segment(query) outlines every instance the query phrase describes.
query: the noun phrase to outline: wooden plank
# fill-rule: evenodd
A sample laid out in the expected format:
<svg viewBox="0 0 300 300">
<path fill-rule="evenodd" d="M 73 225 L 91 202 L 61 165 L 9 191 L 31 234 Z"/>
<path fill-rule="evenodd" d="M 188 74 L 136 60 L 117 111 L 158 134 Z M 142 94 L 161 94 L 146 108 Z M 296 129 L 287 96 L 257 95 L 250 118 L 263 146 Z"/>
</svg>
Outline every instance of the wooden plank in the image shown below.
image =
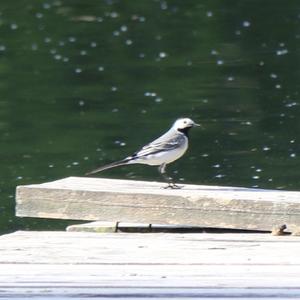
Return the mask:
<svg viewBox="0 0 300 300">
<path fill-rule="evenodd" d="M 48 232 L 18 232 L 0 237 L 0 297 L 12 299 L 36 298 L 40 297 L 44 299 L 55 297 L 61 299 L 77 298 L 84 299 L 95 297 L 111 299 L 121 298 L 132 299 L 149 298 L 178 299 L 194 298 L 213 299 L 243 299 L 247 298 L 256 299 L 276 297 L 282 299 L 295 299 L 300 297 L 299 279 L 300 275 L 300 237 L 289 236 L 275 237 L 268 234 L 178 234 L 158 233 L 154 234 L 122 233 L 117 235 L 112 233 Z"/>
<path fill-rule="evenodd" d="M 145 232 L 143 233 L 155 232 L 183 233 L 235 233 L 249 232 L 249 230 L 236 230 L 230 229 L 206 228 L 194 226 L 182 225 L 174 225 L 152 224 L 136 223 L 110 222 L 95 221 L 87 223 L 70 225 L 66 229 L 66 231 L 73 232 L 95 232 L 99 233 L 118 232 Z M 281 232 L 281 234 L 273 234 L 276 235 L 289 234 L 285 232 Z M 251 233 L 260 232 L 262 231 L 251 231 Z"/>
<path fill-rule="evenodd" d="M 151 224 L 133 223 L 127 223 L 109 222 L 93 221 L 95 222 L 91 222 L 82 224 L 77 224 L 71 225 L 66 228 L 66 231 L 71 232 L 94 232 L 101 233 L 125 231 L 138 232 L 150 232 L 152 227 Z"/>
<path fill-rule="evenodd" d="M 97 178 L 88 178 L 71 177 L 52 182 L 18 187 L 16 195 L 16 215 L 22 217 L 33 217 L 84 220 L 98 220 L 112 222 L 120 222 L 181 225 L 208 227 L 235 228 L 253 230 L 268 230 L 286 224 L 288 231 L 296 231 L 300 226 L 300 192 L 274 190 L 252 189 L 233 187 L 190 185 L 184 185 L 182 189 L 164 189 L 165 183 Z"/>
</svg>

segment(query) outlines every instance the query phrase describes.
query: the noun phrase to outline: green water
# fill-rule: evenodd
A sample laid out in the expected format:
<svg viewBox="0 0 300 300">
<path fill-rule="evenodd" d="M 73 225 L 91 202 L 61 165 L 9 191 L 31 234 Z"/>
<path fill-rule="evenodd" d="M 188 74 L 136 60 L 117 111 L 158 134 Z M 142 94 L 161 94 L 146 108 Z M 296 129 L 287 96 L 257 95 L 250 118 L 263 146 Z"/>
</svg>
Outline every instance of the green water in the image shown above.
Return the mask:
<svg viewBox="0 0 300 300">
<path fill-rule="evenodd" d="M 225 185 L 295 190 L 300 190 L 299 116 L 300 2 L 288 0 L 234 0 L 223 1 L 209 0 L 137 1 L 51 0 L 47 1 L 25 0 L 12 1 L 2 0 L 0 6 L 0 153 L 1 165 L 0 188 L 0 231 L 5 232 L 18 229 L 61 229 L 68 223 L 56 220 L 22 219 L 14 217 L 15 185 L 45 182 L 69 176 L 79 176 L 100 165 L 125 157 L 166 130 L 176 118 L 183 116 L 190 117 L 203 125 L 203 129 L 191 132 L 190 148 L 186 156 L 169 166 L 169 172 L 179 181 L 198 184 Z M 145 166 L 129 166 L 108 171 L 99 175 L 104 177 L 160 180 L 156 168 Z"/>
</svg>

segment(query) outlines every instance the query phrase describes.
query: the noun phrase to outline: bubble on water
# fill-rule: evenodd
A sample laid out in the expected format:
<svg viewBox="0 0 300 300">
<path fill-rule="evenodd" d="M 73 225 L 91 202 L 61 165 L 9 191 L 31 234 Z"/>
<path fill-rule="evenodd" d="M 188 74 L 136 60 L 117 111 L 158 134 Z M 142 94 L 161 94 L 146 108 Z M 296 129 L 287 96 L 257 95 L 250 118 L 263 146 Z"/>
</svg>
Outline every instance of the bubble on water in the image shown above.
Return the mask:
<svg viewBox="0 0 300 300">
<path fill-rule="evenodd" d="M 98 71 L 102 72 L 103 70 L 104 72 L 104 67 L 103 66 L 99 66 L 98 69 Z"/>
<path fill-rule="evenodd" d="M 31 50 L 34 51 L 38 50 L 38 45 L 35 43 L 34 42 L 31 46 Z"/>
<path fill-rule="evenodd" d="M 12 23 L 11 25 L 10 23 L 10 27 L 13 31 L 14 30 L 18 29 L 18 25 L 16 23 Z"/>
<path fill-rule="evenodd" d="M 249 21 L 245 20 L 245 22 L 244 20 L 242 24 L 243 26 L 244 27 L 250 27 L 251 25 L 251 23 Z"/>
<path fill-rule="evenodd" d="M 259 169 L 254 170 L 259 173 L 262 172 L 262 169 L 258 168 Z"/>
<path fill-rule="evenodd" d="M 148 91 L 144 93 L 144 96 L 149 97 L 155 97 L 157 94 L 154 92 L 148 92 Z"/>
<path fill-rule="evenodd" d="M 207 17 L 212 17 L 213 16 L 213 12 L 211 11 L 207 11 L 206 14 Z"/>
<path fill-rule="evenodd" d="M 288 52 L 288 49 L 281 49 L 276 51 L 276 55 L 280 56 L 288 54 L 289 50 Z"/>
<path fill-rule="evenodd" d="M 4 45 L 0 45 L 0 51 L 3 52 L 6 50 L 6 46 Z"/>
<path fill-rule="evenodd" d="M 44 40 L 45 43 L 51 43 L 52 41 L 53 40 L 49 37 L 46 37 Z"/>
<path fill-rule="evenodd" d="M 270 147 L 266 146 L 264 146 L 262 150 L 265 151 L 270 151 L 272 149 Z"/>
<path fill-rule="evenodd" d="M 139 58 L 143 58 L 141 59 L 145 58 L 145 53 L 140 53 L 139 56 Z"/>
<path fill-rule="evenodd" d="M 75 166 L 79 165 L 79 162 L 75 161 L 71 163 L 73 164 L 71 165 Z"/>
<path fill-rule="evenodd" d="M 272 73 L 271 72 L 270 77 L 274 79 L 278 78 L 278 75 L 274 73 Z"/>
<path fill-rule="evenodd" d="M 126 45 L 132 45 L 133 43 L 134 42 L 130 39 L 127 39 L 125 42 Z"/>
<path fill-rule="evenodd" d="M 73 36 L 72 36 L 68 38 L 69 42 L 74 43 L 76 40 L 77 39 Z"/>
<path fill-rule="evenodd" d="M 89 160 L 89 158 L 90 157 L 86 156 L 82 158 L 85 160 Z"/>
<path fill-rule="evenodd" d="M 259 64 L 259 66 L 264 66 L 265 64 L 265 62 L 264 61 L 260 61 Z"/>
<path fill-rule="evenodd" d="M 141 111 L 142 114 L 146 114 L 147 112 L 147 110 L 143 109 Z"/>
<path fill-rule="evenodd" d="M 56 54 L 54 57 L 55 60 L 61 60 L 62 58 L 63 57 L 59 54 Z"/>
<path fill-rule="evenodd" d="M 64 57 L 62 61 L 65 62 L 69 62 L 69 58 L 68 57 Z"/>
<path fill-rule="evenodd" d="M 243 125 L 251 126 L 254 124 L 250 121 L 244 121 L 240 123 Z"/>
<path fill-rule="evenodd" d="M 115 92 L 116 91 L 119 89 L 115 86 L 112 86 L 111 89 L 111 91 Z"/>
<path fill-rule="evenodd" d="M 291 153 L 290 156 L 291 158 L 295 158 L 296 157 L 296 153 Z"/>
<path fill-rule="evenodd" d="M 160 4 L 161 9 L 163 10 L 167 10 L 168 9 L 168 5 L 166 1 L 162 1 Z"/>
<path fill-rule="evenodd" d="M 97 43 L 95 42 L 91 42 L 90 45 L 90 47 L 94 48 L 97 47 Z"/>
<path fill-rule="evenodd" d="M 101 17 L 97 17 L 97 22 L 101 22 L 99 23 L 103 22 L 103 18 Z"/>
<path fill-rule="evenodd" d="M 236 136 L 239 135 L 235 132 L 229 132 L 228 135 L 231 136 Z"/>
<path fill-rule="evenodd" d="M 145 22 L 146 18 L 144 16 L 140 16 L 139 19 L 140 22 Z"/>
<path fill-rule="evenodd" d="M 43 14 L 41 13 L 36 13 L 35 17 L 36 15 L 36 18 L 40 19 L 43 18 Z"/>
<path fill-rule="evenodd" d="M 113 31 L 113 33 L 114 36 L 119 36 L 120 34 L 121 33 L 117 30 Z"/>
<path fill-rule="evenodd" d="M 288 108 L 295 106 L 299 105 L 298 104 L 297 102 L 291 102 L 289 103 L 288 103 L 284 106 Z"/>
<path fill-rule="evenodd" d="M 217 50 L 213 49 L 212 49 L 210 53 L 212 54 L 210 55 L 218 55 L 219 53 Z"/>
<path fill-rule="evenodd" d="M 219 174 L 215 175 L 215 178 L 219 178 L 218 179 L 226 177 L 226 175 L 224 174 Z"/>
<path fill-rule="evenodd" d="M 121 142 L 120 145 L 122 147 L 126 146 L 126 143 L 125 142 Z"/>
<path fill-rule="evenodd" d="M 160 58 L 166 58 L 167 57 L 167 53 L 165 52 L 160 52 L 159 55 Z"/>
<path fill-rule="evenodd" d="M 83 56 L 87 55 L 87 51 L 85 50 L 81 50 L 80 53 L 81 56 Z"/>
<path fill-rule="evenodd" d="M 51 7 L 52 6 L 48 3 L 43 3 L 43 8 L 46 9 L 50 9 Z"/>
<path fill-rule="evenodd" d="M 214 168 L 220 168 L 222 166 L 220 164 L 216 164 L 211 166 Z"/>
<path fill-rule="evenodd" d="M 82 69 L 80 68 L 75 68 L 75 73 L 79 74 L 80 73 L 82 72 Z"/>
<path fill-rule="evenodd" d="M 117 108 L 115 108 L 111 110 L 113 111 L 111 112 L 115 113 L 119 112 L 119 109 Z"/>
<path fill-rule="evenodd" d="M 158 96 L 155 100 L 156 103 L 159 103 L 163 101 L 163 99 L 159 97 Z"/>
<path fill-rule="evenodd" d="M 63 41 L 59 41 L 58 45 L 61 47 L 65 46 L 65 42 Z"/>
<path fill-rule="evenodd" d="M 232 76 L 230 76 L 226 79 L 229 81 L 234 81 L 235 78 Z"/>
<path fill-rule="evenodd" d="M 209 155 L 208 153 L 207 153 L 205 153 L 200 156 L 205 158 L 210 156 Z"/>
<path fill-rule="evenodd" d="M 260 180 L 260 176 L 256 175 L 251 177 L 253 178 L 252 179 L 258 180 L 259 178 Z"/>
<path fill-rule="evenodd" d="M 125 25 L 122 25 L 120 29 L 122 32 L 126 32 L 128 29 L 129 28 Z"/>
<path fill-rule="evenodd" d="M 85 104 L 86 103 L 82 100 L 81 100 L 78 102 L 79 106 L 84 106 Z"/>
<path fill-rule="evenodd" d="M 119 15 L 118 13 L 113 11 L 113 12 L 110 13 L 110 17 L 112 18 L 116 18 L 120 16 Z"/>
<path fill-rule="evenodd" d="M 235 33 L 237 35 L 241 35 L 241 31 L 240 30 L 236 30 Z"/>
<path fill-rule="evenodd" d="M 282 88 L 281 84 L 276 84 L 275 87 L 277 89 L 281 89 Z"/>
<path fill-rule="evenodd" d="M 57 50 L 55 49 L 50 49 L 50 53 L 54 55 L 55 54 L 57 53 Z"/>
<path fill-rule="evenodd" d="M 224 61 L 222 60 L 217 60 L 217 65 L 223 65 L 224 63 Z"/>
<path fill-rule="evenodd" d="M 295 143 L 295 140 L 290 140 L 290 143 Z"/>
<path fill-rule="evenodd" d="M 16 177 L 16 180 L 19 180 L 23 179 L 23 176 L 20 176 Z"/>
<path fill-rule="evenodd" d="M 48 166 L 49 168 L 53 168 L 55 166 L 53 164 L 49 164 Z"/>
</svg>

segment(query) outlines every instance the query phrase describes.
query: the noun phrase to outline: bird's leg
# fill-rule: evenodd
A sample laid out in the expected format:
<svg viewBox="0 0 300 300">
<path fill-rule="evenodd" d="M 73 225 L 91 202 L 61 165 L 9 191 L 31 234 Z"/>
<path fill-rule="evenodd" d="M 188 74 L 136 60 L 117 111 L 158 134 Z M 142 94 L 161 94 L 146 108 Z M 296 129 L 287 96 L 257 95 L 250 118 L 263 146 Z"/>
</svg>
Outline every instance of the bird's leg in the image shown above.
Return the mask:
<svg viewBox="0 0 300 300">
<path fill-rule="evenodd" d="M 168 184 L 168 186 L 164 187 L 165 189 L 169 188 L 174 189 L 178 189 L 182 188 L 182 187 L 175 184 L 172 177 L 169 177 L 166 173 L 166 164 L 164 163 L 160 165 L 158 169 L 160 173 L 164 179 Z"/>
</svg>

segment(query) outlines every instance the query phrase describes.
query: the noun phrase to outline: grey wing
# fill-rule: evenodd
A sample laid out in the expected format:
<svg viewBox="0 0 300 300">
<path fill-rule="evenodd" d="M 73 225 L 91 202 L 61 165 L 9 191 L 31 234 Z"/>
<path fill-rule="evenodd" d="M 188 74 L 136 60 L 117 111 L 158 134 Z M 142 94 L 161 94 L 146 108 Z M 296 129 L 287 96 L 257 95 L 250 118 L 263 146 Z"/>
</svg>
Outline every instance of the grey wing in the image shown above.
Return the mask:
<svg viewBox="0 0 300 300">
<path fill-rule="evenodd" d="M 172 135 L 171 137 L 165 136 L 163 136 L 150 143 L 146 145 L 140 150 L 136 152 L 133 156 L 134 157 L 139 157 L 147 155 L 149 155 L 164 151 L 169 151 L 182 147 L 186 141 L 185 142 L 185 137 L 180 135 Z"/>
</svg>

